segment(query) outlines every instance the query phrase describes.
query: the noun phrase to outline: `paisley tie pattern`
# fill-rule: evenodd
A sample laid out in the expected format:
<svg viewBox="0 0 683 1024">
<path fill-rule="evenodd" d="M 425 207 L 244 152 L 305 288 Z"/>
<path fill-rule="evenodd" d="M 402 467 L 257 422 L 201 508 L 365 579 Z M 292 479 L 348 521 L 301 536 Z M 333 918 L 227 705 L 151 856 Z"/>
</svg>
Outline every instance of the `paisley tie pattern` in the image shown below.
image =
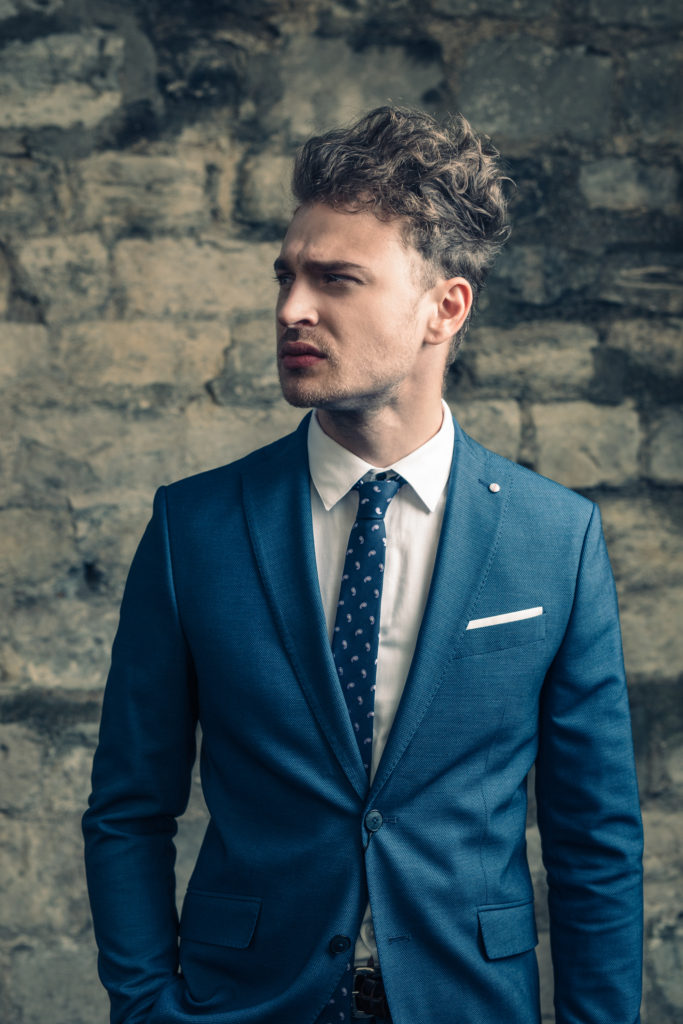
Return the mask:
<svg viewBox="0 0 683 1024">
<path fill-rule="evenodd" d="M 386 559 L 386 533 L 384 517 L 390 503 L 405 481 L 395 473 L 380 473 L 375 477 L 358 481 L 354 486 L 359 492 L 358 512 L 348 541 L 332 642 L 332 653 L 365 770 L 369 777 L 372 760 L 372 741 L 376 671 L 378 654 L 380 611 L 384 570 Z M 348 963 L 344 973 L 326 1009 L 317 1024 L 343 1024 L 351 1019 L 351 996 L 354 976 L 352 963 Z"/>
<path fill-rule="evenodd" d="M 372 757 L 372 741 L 375 683 L 379 641 L 380 608 L 386 553 L 386 534 L 384 516 L 393 498 L 403 483 L 402 478 L 387 479 L 388 474 L 381 474 L 376 478 L 359 481 L 354 487 L 360 492 L 357 516 L 350 534 L 343 571 L 332 643 L 332 651 L 340 682 L 366 771 L 369 776 Z"/>
</svg>

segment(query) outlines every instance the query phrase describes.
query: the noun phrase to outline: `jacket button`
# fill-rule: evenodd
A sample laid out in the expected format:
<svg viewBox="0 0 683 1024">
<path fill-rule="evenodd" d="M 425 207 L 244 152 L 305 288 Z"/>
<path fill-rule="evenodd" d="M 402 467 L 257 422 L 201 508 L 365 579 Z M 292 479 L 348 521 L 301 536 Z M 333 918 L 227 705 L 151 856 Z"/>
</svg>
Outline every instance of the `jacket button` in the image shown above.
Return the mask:
<svg viewBox="0 0 683 1024">
<path fill-rule="evenodd" d="M 383 816 L 376 808 L 367 813 L 364 820 L 366 828 L 371 832 L 377 832 L 383 823 Z"/>
<path fill-rule="evenodd" d="M 329 951 L 333 954 L 340 954 L 345 952 L 350 948 L 351 944 L 350 938 L 344 935 L 336 935 L 329 941 Z"/>
</svg>

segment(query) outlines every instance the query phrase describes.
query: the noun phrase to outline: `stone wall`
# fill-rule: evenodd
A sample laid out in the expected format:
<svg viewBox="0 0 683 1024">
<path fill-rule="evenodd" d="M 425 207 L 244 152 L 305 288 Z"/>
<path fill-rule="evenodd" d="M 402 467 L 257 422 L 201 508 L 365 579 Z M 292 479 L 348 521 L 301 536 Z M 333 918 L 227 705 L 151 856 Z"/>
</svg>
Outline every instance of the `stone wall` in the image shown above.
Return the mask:
<svg viewBox="0 0 683 1024">
<path fill-rule="evenodd" d="M 683 1022 L 683 702 L 681 695 L 683 652 L 683 417 L 679 403 L 683 367 L 680 229 L 683 8 L 676 0 L 343 0 L 182 0 L 169 6 L 157 0 L 0 0 L 0 739 L 0 1021 L 12 1024 L 104 1024 L 107 1004 L 98 984 L 81 861 L 79 819 L 87 797 L 101 693 L 125 574 L 158 484 L 229 460 L 289 430 L 300 418 L 279 399 L 273 356 L 271 261 L 288 214 L 287 182 L 290 154 L 307 133 L 390 99 L 436 110 L 459 109 L 498 143 L 516 183 L 511 207 L 515 228 L 450 381 L 448 397 L 467 430 L 486 444 L 600 501 L 619 588 L 647 837 L 646 1023 Z M 196 799 L 181 829 L 181 886 L 200 832 L 202 810 Z M 552 1020 L 546 936 L 540 947 L 546 1020 Z M 536 832 L 530 826 L 529 841 L 540 893 L 543 885 Z"/>
</svg>

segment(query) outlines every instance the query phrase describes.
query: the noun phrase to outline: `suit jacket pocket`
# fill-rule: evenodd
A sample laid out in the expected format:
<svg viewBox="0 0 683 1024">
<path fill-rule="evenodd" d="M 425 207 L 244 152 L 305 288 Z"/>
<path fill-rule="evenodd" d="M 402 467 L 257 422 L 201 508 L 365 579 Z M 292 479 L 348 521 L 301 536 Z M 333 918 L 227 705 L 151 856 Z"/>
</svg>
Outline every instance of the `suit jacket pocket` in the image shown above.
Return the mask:
<svg viewBox="0 0 683 1024">
<path fill-rule="evenodd" d="M 261 899 L 254 897 L 247 897 L 225 894 L 207 893 L 189 889 L 186 894 L 183 905 L 180 923 L 180 934 L 183 939 L 237 949 L 246 949 L 251 943 L 261 909 Z"/>
<path fill-rule="evenodd" d="M 526 619 L 486 626 L 466 631 L 461 642 L 458 653 L 460 657 L 464 657 L 496 651 L 533 643 L 543 639 L 545 635 L 547 617 L 546 613 Z"/>
<path fill-rule="evenodd" d="M 478 909 L 479 924 L 487 959 L 494 960 L 504 958 L 525 952 L 534 948 L 538 941 L 533 900 L 522 904 L 482 907 Z"/>
</svg>

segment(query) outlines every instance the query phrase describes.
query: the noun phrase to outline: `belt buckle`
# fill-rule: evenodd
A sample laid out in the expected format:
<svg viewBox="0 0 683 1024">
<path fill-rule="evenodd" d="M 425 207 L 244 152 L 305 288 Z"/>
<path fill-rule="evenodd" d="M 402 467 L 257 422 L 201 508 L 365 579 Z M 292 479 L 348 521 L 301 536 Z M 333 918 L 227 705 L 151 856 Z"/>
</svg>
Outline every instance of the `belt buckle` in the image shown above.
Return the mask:
<svg viewBox="0 0 683 1024">
<path fill-rule="evenodd" d="M 352 991 L 352 1019 L 357 1020 L 376 1021 L 376 1013 L 368 1013 L 358 1007 L 356 997 L 361 994 L 360 989 L 356 987 L 359 982 L 359 976 L 363 981 L 363 977 L 370 981 L 377 981 L 381 982 L 381 974 L 374 967 L 362 966 L 354 968 L 354 979 Z"/>
</svg>

